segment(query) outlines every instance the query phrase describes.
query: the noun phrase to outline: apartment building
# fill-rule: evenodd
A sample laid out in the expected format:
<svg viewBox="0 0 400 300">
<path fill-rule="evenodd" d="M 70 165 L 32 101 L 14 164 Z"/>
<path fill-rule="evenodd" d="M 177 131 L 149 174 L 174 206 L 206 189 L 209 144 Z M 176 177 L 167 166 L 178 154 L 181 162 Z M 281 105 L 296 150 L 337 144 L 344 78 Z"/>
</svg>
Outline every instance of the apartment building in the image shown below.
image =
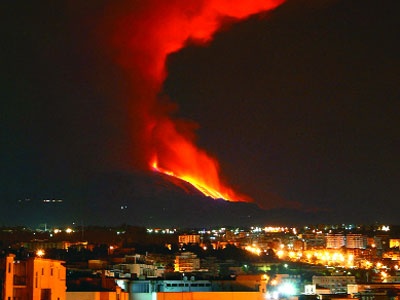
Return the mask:
<svg viewBox="0 0 400 300">
<path fill-rule="evenodd" d="M 177 255 L 175 259 L 175 271 L 178 272 L 192 272 L 200 269 L 200 260 L 197 256 L 197 255 L 191 252 L 184 252 L 180 254 L 182 255 Z"/>
<path fill-rule="evenodd" d="M 0 276 L 2 284 L 1 289 L 2 300 L 34 300 L 38 299 L 45 300 L 66 300 L 66 268 L 62 265 L 62 261 L 48 259 L 37 257 L 32 257 L 22 260 L 18 260 L 12 253 L 0 260 Z"/>
</svg>

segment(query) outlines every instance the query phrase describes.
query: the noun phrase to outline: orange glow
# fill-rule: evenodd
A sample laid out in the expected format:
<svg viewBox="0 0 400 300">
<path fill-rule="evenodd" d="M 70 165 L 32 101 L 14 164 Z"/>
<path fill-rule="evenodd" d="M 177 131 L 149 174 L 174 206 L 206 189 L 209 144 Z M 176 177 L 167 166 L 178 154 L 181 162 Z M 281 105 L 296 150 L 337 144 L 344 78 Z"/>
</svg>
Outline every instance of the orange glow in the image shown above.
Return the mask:
<svg viewBox="0 0 400 300">
<path fill-rule="evenodd" d="M 272 9 L 281 4 L 284 0 L 205 0 L 193 1 L 179 0 L 171 2 L 155 1 L 149 0 L 132 4 L 122 12 L 125 16 L 116 18 L 117 28 L 112 42 L 117 49 L 116 57 L 120 64 L 131 73 L 134 101 L 132 101 L 131 113 L 135 118 L 132 130 L 136 145 L 134 156 L 146 161 L 145 165 L 155 171 L 179 178 L 190 183 L 206 195 L 215 198 L 237 201 L 250 201 L 247 197 L 240 196 L 231 189 L 222 184 L 218 162 L 203 150 L 198 148 L 195 143 L 194 125 L 175 118 L 171 115 L 176 109 L 175 105 L 158 96 L 162 90 L 163 83 L 167 75 L 166 62 L 168 55 L 180 50 L 189 42 L 200 44 L 208 43 L 225 20 L 229 18 L 230 22 L 241 20 L 251 15 Z M 136 162 L 143 166 L 144 162 Z"/>
<path fill-rule="evenodd" d="M 245 247 L 245 250 L 259 256 L 261 254 L 262 250 L 258 247 L 254 245 L 251 246 L 249 245 Z"/>
<path fill-rule="evenodd" d="M 194 186 L 194 187 L 205 195 L 214 199 L 236 200 L 236 197 L 233 191 L 228 188 L 222 187 L 221 185 L 214 187 L 215 182 L 218 183 L 218 181 L 210 182 L 212 184 L 208 184 L 204 179 L 200 177 L 198 178 L 194 178 L 189 175 L 181 174 L 176 174 L 173 172 L 162 168 L 158 166 L 157 159 L 154 159 L 151 165 L 153 170 L 164 174 L 178 178 L 187 182 Z M 242 200 L 246 199 L 244 196 Z"/>
</svg>

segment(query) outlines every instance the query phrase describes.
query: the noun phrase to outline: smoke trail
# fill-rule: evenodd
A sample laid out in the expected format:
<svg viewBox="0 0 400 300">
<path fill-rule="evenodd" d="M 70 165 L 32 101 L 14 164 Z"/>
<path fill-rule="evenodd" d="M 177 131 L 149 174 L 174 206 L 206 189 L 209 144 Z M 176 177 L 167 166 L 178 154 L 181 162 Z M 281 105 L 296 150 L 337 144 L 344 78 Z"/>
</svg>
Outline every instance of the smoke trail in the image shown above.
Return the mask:
<svg viewBox="0 0 400 300">
<path fill-rule="evenodd" d="M 128 71 L 134 92 L 134 98 L 130 108 L 135 120 L 133 125 L 134 138 L 141 151 L 135 153 L 140 156 L 140 160 L 145 162 L 147 168 L 151 167 L 168 173 L 216 192 L 215 198 L 223 198 L 237 201 L 241 198 L 229 188 L 223 185 L 220 180 L 218 162 L 204 151 L 196 146 L 193 140 L 194 134 L 192 129 L 185 127 L 182 131 L 182 122 L 172 118 L 173 105 L 163 105 L 158 96 L 167 75 L 165 64 L 168 55 L 181 49 L 188 41 L 203 44 L 211 40 L 213 35 L 227 19 L 238 21 L 256 13 L 272 9 L 283 2 L 283 0 L 215 0 L 191 1 L 183 0 L 165 1 L 155 0 L 131 2 L 125 9 L 124 17 L 118 20 L 113 42 L 117 53 L 118 62 Z"/>
</svg>

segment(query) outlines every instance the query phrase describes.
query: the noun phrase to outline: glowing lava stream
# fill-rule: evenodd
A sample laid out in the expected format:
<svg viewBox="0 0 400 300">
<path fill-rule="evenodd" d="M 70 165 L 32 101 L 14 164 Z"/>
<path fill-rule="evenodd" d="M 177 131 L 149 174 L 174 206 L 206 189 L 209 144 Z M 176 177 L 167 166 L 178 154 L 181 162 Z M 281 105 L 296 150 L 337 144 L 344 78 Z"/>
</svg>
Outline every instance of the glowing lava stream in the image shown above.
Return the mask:
<svg viewBox="0 0 400 300">
<path fill-rule="evenodd" d="M 247 197 L 237 193 L 227 186 L 221 178 L 218 161 L 195 144 L 195 126 L 190 122 L 174 117 L 175 105 L 163 98 L 158 97 L 162 94 L 163 84 L 168 75 L 166 64 L 168 56 L 191 44 L 205 45 L 212 40 L 214 35 L 226 22 L 233 23 L 247 18 L 255 14 L 267 11 L 280 5 L 284 0 L 199 0 L 191 1 L 185 0 L 163 1 L 156 0 L 138 1 L 126 1 L 128 7 L 111 8 L 111 16 L 117 15 L 115 31 L 112 43 L 115 48 L 112 52 L 120 64 L 131 74 L 133 96 L 133 100 L 129 108 L 134 120 L 132 128 L 132 135 L 135 140 L 134 156 L 139 158 L 137 163 L 141 168 L 145 167 L 158 172 L 181 179 L 191 184 L 204 194 L 215 199 L 222 199 L 236 201 L 253 201 Z M 124 16 L 119 16 L 120 9 Z"/>
<path fill-rule="evenodd" d="M 222 193 L 213 188 L 209 187 L 204 183 L 200 183 L 195 179 L 189 176 L 184 176 L 186 175 L 179 176 L 175 174 L 171 171 L 166 170 L 158 166 L 157 158 L 156 160 L 155 158 L 153 162 L 151 165 L 152 170 L 166 175 L 181 179 L 182 180 L 192 185 L 198 190 L 206 196 L 210 197 L 214 199 L 223 199 L 229 201 L 229 200 L 233 200 L 234 201 L 232 196 L 229 195 L 229 193 L 222 194 Z"/>
</svg>

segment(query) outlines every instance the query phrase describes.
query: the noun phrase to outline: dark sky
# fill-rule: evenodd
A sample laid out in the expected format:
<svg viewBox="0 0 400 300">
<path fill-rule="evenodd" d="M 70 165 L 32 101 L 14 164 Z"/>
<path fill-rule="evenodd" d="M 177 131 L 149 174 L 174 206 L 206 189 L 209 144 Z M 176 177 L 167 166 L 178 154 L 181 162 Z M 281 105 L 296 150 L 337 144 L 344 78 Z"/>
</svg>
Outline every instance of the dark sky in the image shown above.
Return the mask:
<svg viewBox="0 0 400 300">
<path fill-rule="evenodd" d="M 400 168 L 399 152 L 400 114 L 400 22 L 398 1 L 314 0 L 292 0 L 273 11 L 224 27 L 207 46 L 191 45 L 168 57 L 168 75 L 161 94 L 177 104 L 176 117 L 198 123 L 197 144 L 218 159 L 224 179 L 237 190 L 248 195 L 265 208 L 292 207 L 308 210 L 319 210 L 338 217 L 338 222 L 369 222 L 380 221 L 398 224 Z M 72 189 L 99 173 L 118 170 L 133 170 L 140 159 L 132 155 L 138 147 L 131 131 L 137 117 L 130 112 L 129 107 L 135 93 L 130 72 L 116 64 L 114 51 L 109 44 L 114 21 L 125 11 L 121 8 L 112 8 L 108 1 L 88 1 L 78 4 L 73 1 L 3 1 L 0 5 L 1 42 L 0 47 L 0 129 L 0 191 L 1 215 L 9 214 L 8 204 L 24 197 L 63 197 Z"/>
</svg>

